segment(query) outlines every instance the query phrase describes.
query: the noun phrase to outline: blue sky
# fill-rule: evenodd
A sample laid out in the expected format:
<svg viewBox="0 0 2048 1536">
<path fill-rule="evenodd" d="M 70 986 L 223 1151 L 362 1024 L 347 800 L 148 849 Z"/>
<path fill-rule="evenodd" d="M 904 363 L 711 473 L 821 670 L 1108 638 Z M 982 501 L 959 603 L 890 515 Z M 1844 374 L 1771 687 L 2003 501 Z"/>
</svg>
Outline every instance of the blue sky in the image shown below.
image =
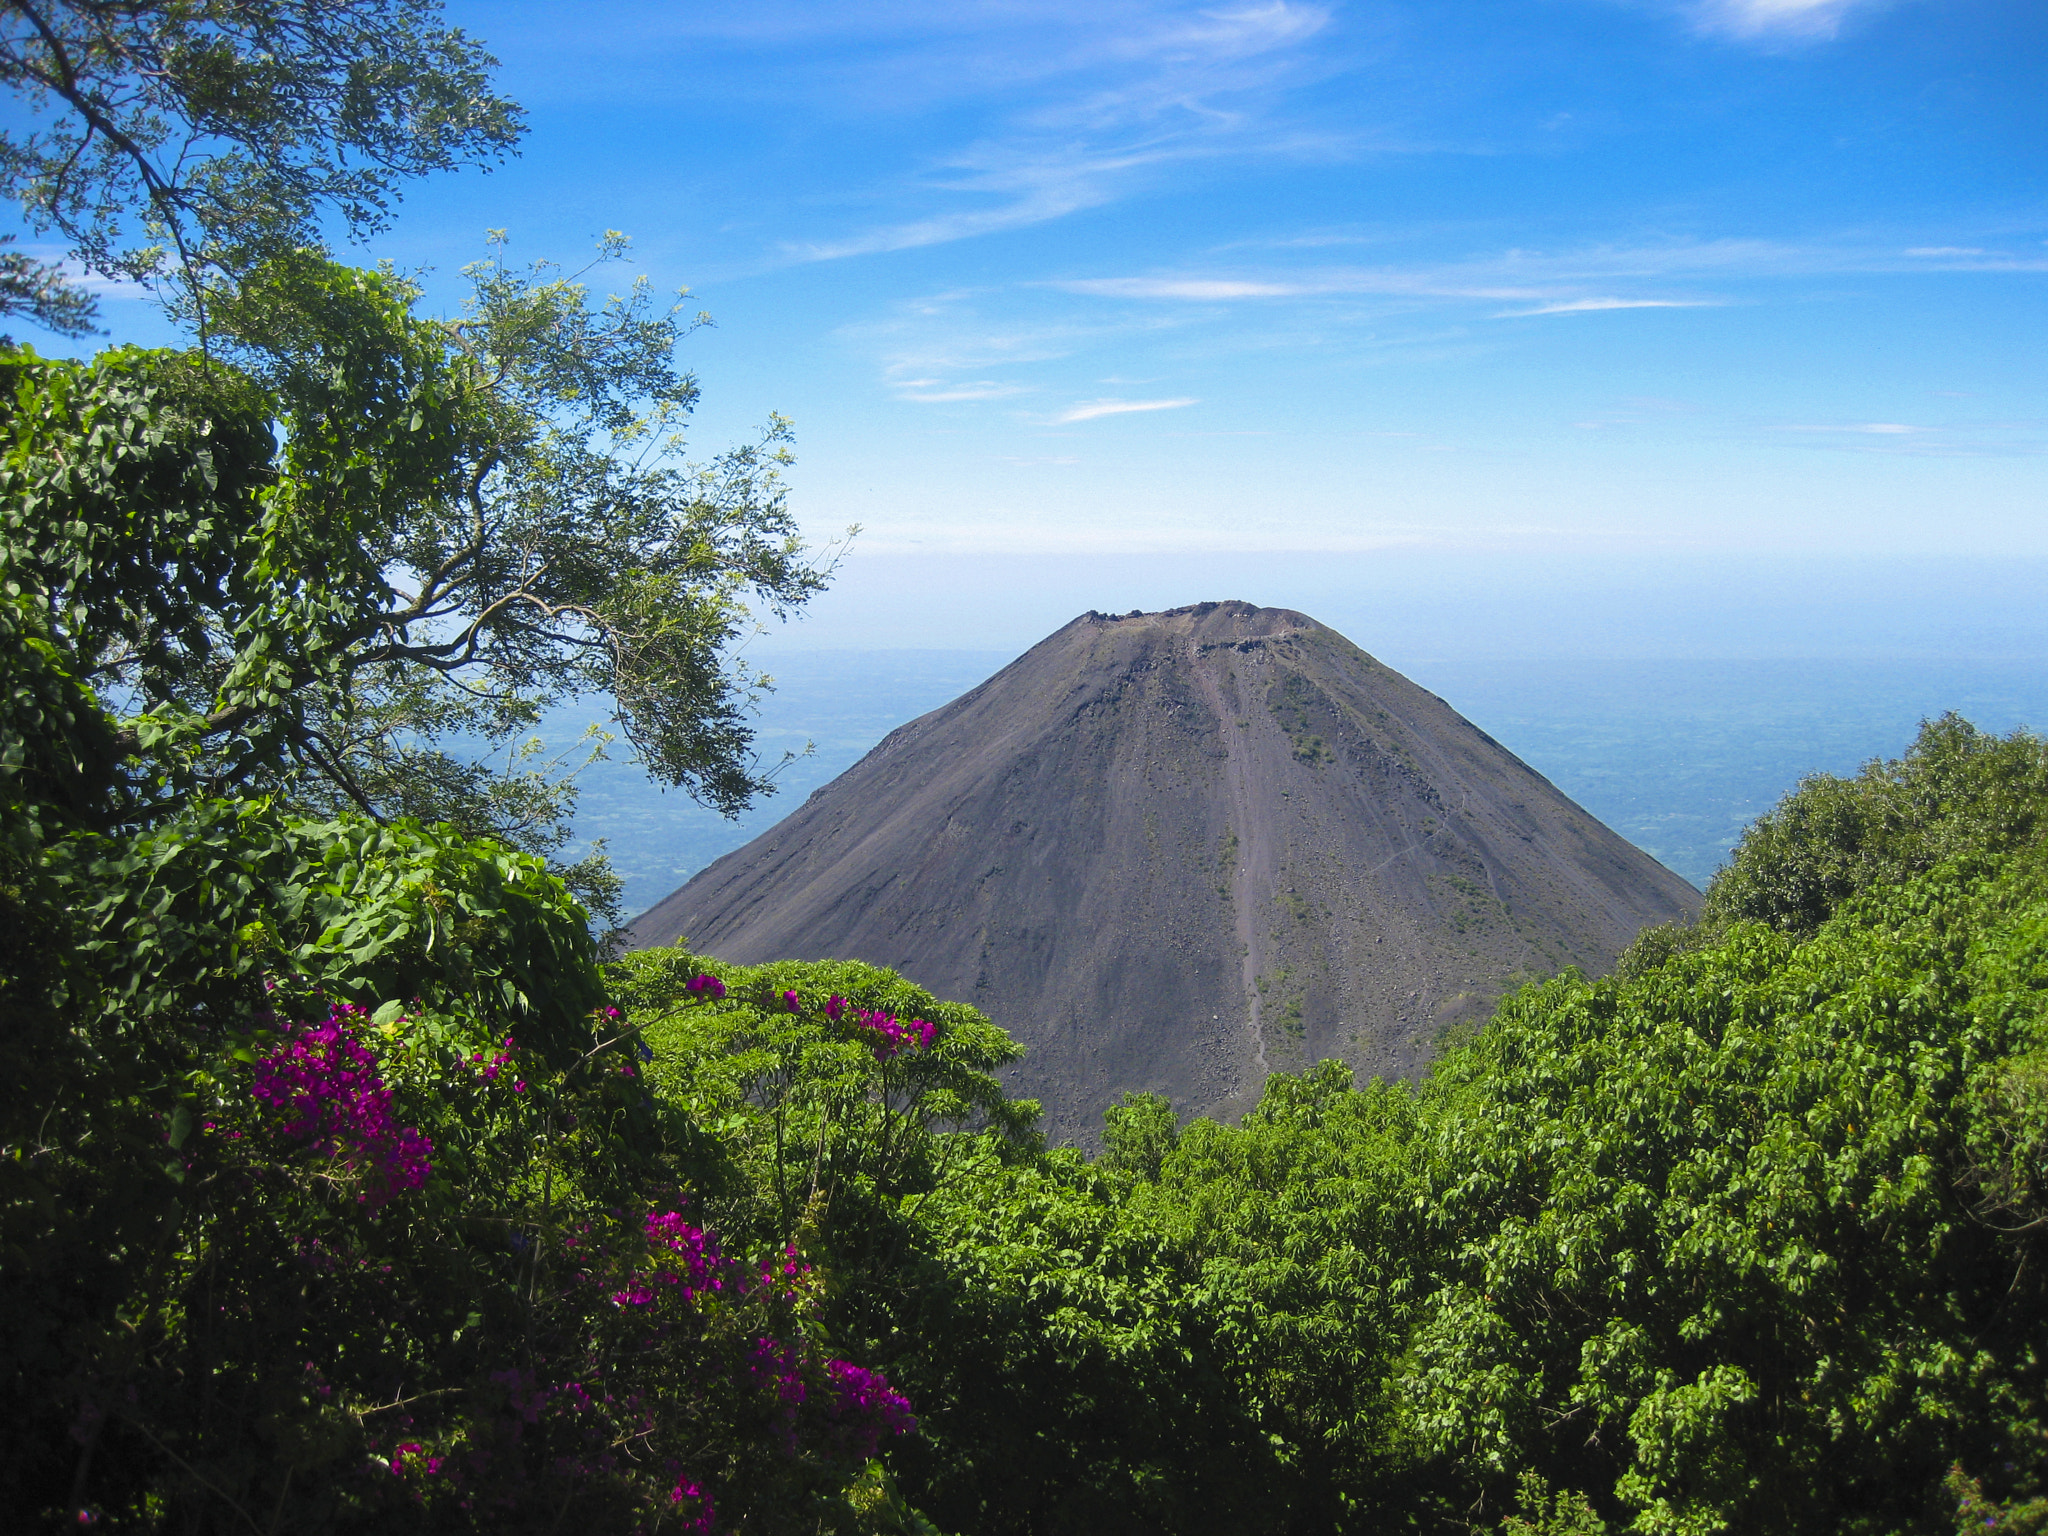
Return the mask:
<svg viewBox="0 0 2048 1536">
<path fill-rule="evenodd" d="M 640 268 L 717 318 L 689 344 L 705 392 L 696 440 L 708 451 L 778 409 L 798 423 L 797 506 L 817 537 L 862 523 L 837 591 L 778 645 L 1022 646 L 1087 606 L 1122 609 L 1237 595 L 1306 608 L 1382 654 L 2048 654 L 2048 479 L 2048 7 L 2035 0 L 1458 0 L 1454 3 L 1066 3 L 493 3 L 450 6 L 504 60 L 503 87 L 532 114 L 523 157 L 501 172 L 419 185 L 374 253 L 449 276 L 501 227 L 518 255 L 574 259 L 606 227 L 632 234 Z M 117 325 L 148 334 L 139 306 L 114 305 Z"/>
</svg>

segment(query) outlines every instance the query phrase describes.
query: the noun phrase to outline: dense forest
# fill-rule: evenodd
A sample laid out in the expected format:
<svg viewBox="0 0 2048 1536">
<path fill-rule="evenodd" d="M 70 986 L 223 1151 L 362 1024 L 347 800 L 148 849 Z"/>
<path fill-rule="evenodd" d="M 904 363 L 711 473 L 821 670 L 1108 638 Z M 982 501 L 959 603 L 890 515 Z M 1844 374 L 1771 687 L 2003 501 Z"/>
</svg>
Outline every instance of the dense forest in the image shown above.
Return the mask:
<svg viewBox="0 0 2048 1536">
<path fill-rule="evenodd" d="M 1937 1532 L 2048 1527 L 2043 1241 L 2048 1219 L 2048 742 L 1934 720 L 1901 760 L 1807 782 L 1746 834 L 1695 925 L 1646 931 L 1607 979 L 1567 973 L 1520 990 L 1414 1083 L 1357 1083 L 1339 1062 L 1274 1078 L 1240 1125 L 1182 1120 L 1165 1100 L 1132 1094 L 1108 1114 L 1101 1157 L 1052 1148 L 994 1075 L 1017 1049 L 978 1012 L 857 962 L 731 966 L 680 950 L 611 953 L 606 867 L 562 858 L 571 789 L 532 764 L 481 768 L 462 741 L 512 742 L 552 698 L 602 691 L 651 772 L 720 806 L 764 788 L 728 646 L 750 609 L 788 611 L 821 587 L 781 499 L 785 428 L 700 464 L 674 438 L 696 390 L 672 359 L 687 318 L 553 270 L 480 262 L 461 318 L 431 320 L 407 278 L 330 260 L 317 218 L 378 223 L 393 178 L 489 160 L 517 135 L 517 109 L 487 93 L 488 59 L 420 0 L 109 6 L 78 2 L 9 9 L 0 72 L 57 126 L 6 142 L 10 186 L 95 266 L 155 284 L 196 345 L 56 361 L 10 345 L 0 372 L 0 1026 L 13 1086 L 0 1105 L 0 1523 L 143 1532 L 1541 1532 Z M 0 308 L 83 336 L 93 304 L 58 268 L 7 252 Z"/>
</svg>

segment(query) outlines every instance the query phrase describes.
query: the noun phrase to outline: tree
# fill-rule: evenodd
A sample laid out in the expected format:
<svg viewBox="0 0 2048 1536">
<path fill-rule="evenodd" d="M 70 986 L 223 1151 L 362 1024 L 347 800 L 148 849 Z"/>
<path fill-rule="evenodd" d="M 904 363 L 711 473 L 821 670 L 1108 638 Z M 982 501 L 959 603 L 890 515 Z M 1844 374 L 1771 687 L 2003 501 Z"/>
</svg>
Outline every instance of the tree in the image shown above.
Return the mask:
<svg viewBox="0 0 2048 1536">
<path fill-rule="evenodd" d="M 1973 868 L 1952 863 L 1853 896 L 1803 940 L 1748 920 L 1627 979 L 1590 981 L 1570 973 L 1514 995 L 1479 1039 L 1441 1062 L 1424 1094 L 1426 1133 L 1416 1147 L 1433 1239 L 1424 1303 L 1397 1385 L 1408 1426 L 1451 1485 L 1506 1500 L 1519 1473 L 1534 1471 L 1631 1531 L 1951 1531 L 1958 1492 L 1943 1485 L 1957 1461 L 2002 1500 L 2040 1495 L 2048 1389 L 2042 1366 L 2041 1232 L 2032 1222 L 2040 1165 L 2044 865 L 2037 849 Z"/>
<path fill-rule="evenodd" d="M 206 486 L 184 509 L 218 541 L 198 599 L 128 590 L 126 617 L 80 661 L 80 683 L 142 705 L 117 732 L 131 817 L 196 793 L 273 792 L 305 809 L 444 819 L 550 858 L 602 918 L 616 920 L 619 884 L 601 854 L 564 864 L 575 785 L 519 743 L 549 705 L 570 694 L 611 693 L 621 732 L 660 779 L 731 815 L 770 787 L 745 722 L 762 680 L 727 655 L 755 605 L 781 618 L 824 586 L 830 563 L 807 563 L 782 497 L 790 426 L 773 416 L 759 439 L 697 465 L 683 460 L 681 429 L 697 390 L 673 354 L 700 316 L 654 305 L 645 286 L 592 303 L 579 273 L 477 262 L 467 311 L 446 324 L 414 314 L 420 290 L 390 270 L 354 274 L 327 261 L 321 236 L 331 216 L 356 238 L 381 230 L 407 177 L 503 159 L 522 132 L 521 110 L 489 89 L 493 58 L 441 17 L 438 0 L 0 0 L 0 78 L 30 109 L 29 127 L 0 133 L 0 175 L 33 220 L 62 234 L 88 269 L 154 283 L 172 316 L 196 327 L 204 359 L 230 359 L 265 392 L 230 411 L 237 445 L 131 441 L 76 488 L 64 467 L 113 411 L 130 434 L 188 415 L 166 388 L 209 398 L 241 387 L 159 362 L 79 375 L 59 407 L 15 409 L 17 452 L 6 489 L 19 501 L 8 567 L 31 573 L 60 648 L 72 589 L 107 583 L 84 568 L 112 548 L 139 446 L 161 480 L 188 449 L 227 470 L 233 493 Z M 72 336 L 91 329 L 92 303 L 54 264 L 0 252 L 0 307 Z M 93 533 L 57 549 L 90 500 Z M 598 261 L 622 259 L 625 239 L 607 234 Z M 127 403 L 79 394 L 88 377 Z"/>
<path fill-rule="evenodd" d="M 1764 921 L 1783 931 L 1809 935 L 1844 901 L 1868 889 L 1909 879 L 1951 859 L 2002 855 L 2038 840 L 2048 805 L 2048 742 L 2021 730 L 2002 738 L 1980 731 L 1953 712 L 1923 723 L 1914 743 L 1899 760 L 1872 760 L 1854 779 L 1815 773 L 1746 830 L 1727 867 L 1717 874 L 1707 893 L 1703 922 L 1709 928 L 1739 920 Z"/>
<path fill-rule="evenodd" d="M 1104 1164 L 1139 1177 L 1157 1181 L 1165 1157 L 1172 1151 L 1179 1137 L 1178 1119 L 1169 1100 L 1158 1094 L 1126 1091 L 1118 1104 L 1104 1111 Z"/>
<path fill-rule="evenodd" d="M 745 718 L 759 680 L 723 658 L 756 602 L 783 616 L 823 588 L 828 569 L 807 561 L 784 499 L 787 423 L 775 418 L 760 440 L 697 466 L 683 460 L 680 427 L 698 392 L 673 355 L 687 319 L 652 305 L 644 283 L 594 306 L 579 275 L 478 262 L 464 318 L 449 325 L 416 316 L 417 288 L 390 272 L 363 272 L 299 252 L 215 289 L 220 346 L 246 366 L 169 353 L 113 352 L 90 366 L 22 358 L 13 365 L 7 462 L 0 468 L 5 568 L 79 684 L 136 706 L 118 723 L 112 752 L 129 763 L 95 813 L 101 823 L 146 821 L 195 795 L 273 792 L 310 810 L 422 815 L 545 853 L 560 845 L 565 795 L 542 779 L 499 779 L 436 743 L 464 731 L 503 742 L 564 694 L 608 693 L 625 734 L 655 773 L 729 814 L 769 787 Z M 602 910 L 612 894 L 601 865 L 583 865 L 577 883 Z"/>
<path fill-rule="evenodd" d="M 816 1318 L 829 1287 L 792 1246 L 748 1254 L 689 1214 L 704 1136 L 646 1091 L 643 1047 L 604 1000 L 587 913 L 539 861 L 471 833 L 546 844 L 558 790 L 502 793 L 433 742 L 480 721 L 502 734 L 566 690 L 611 692 L 635 742 L 668 778 L 729 809 L 765 783 L 746 757 L 745 675 L 722 660 L 750 598 L 783 612 L 818 589 L 781 501 L 786 423 L 704 467 L 679 456 L 695 385 L 673 359 L 685 322 L 634 291 L 593 306 L 577 275 L 480 263 L 471 308 L 450 325 L 418 316 L 411 283 L 331 263 L 315 239 L 323 210 L 374 228 L 396 178 L 508 145 L 518 113 L 482 90 L 487 59 L 419 0 L 0 3 L 0 76 L 58 116 L 0 153 L 19 190 L 100 269 L 167 277 L 173 312 L 202 323 L 199 351 L 114 348 L 83 364 L 0 348 L 0 1042 L 31 1093 L 0 1103 L 0 1389 L 11 1445 L 0 1471 L 0 1526 L 202 1529 L 635 1529 L 920 1530 L 873 1456 L 913 1420 L 880 1372 L 828 1355 Z M 0 261 L 0 304 L 62 322 L 89 320 L 48 263 Z M 116 248 L 131 213 L 174 254 Z"/>
<path fill-rule="evenodd" d="M 682 607 L 745 579 L 719 562 L 759 527 L 758 508 L 718 522 L 719 494 L 682 469 L 640 466 L 626 531 L 605 523 L 552 572 L 499 551 L 587 508 L 534 491 L 479 514 L 480 459 L 519 424 L 516 352 L 480 320 L 466 350 L 389 279 L 307 258 L 278 273 L 275 311 L 252 281 L 234 297 L 305 341 L 269 352 L 268 386 L 215 354 L 113 348 L 87 365 L 0 354 L 0 1040 L 34 1093 L 0 1104 L 0 1392 L 17 1451 L 0 1470 L 0 1524 L 75 1524 L 98 1513 L 139 1528 L 213 1529 L 256 1507 L 286 1528 L 552 1528 L 563 1512 L 707 1524 L 712 1504 L 754 1529 L 857 1505 L 873 1531 L 894 1505 L 871 1453 L 908 1414 L 878 1374 L 818 1349 L 810 1320 L 823 1284 L 727 1248 L 714 1294 L 668 1285 L 682 1246 L 717 1239 L 684 1213 L 695 1133 L 644 1092 L 629 1032 L 605 1016 L 587 915 L 534 859 L 403 817 L 292 816 L 329 754 L 328 727 L 360 717 L 359 675 L 448 659 L 402 562 L 451 525 L 461 557 L 435 590 L 494 580 L 487 603 L 580 602 L 611 623 L 592 562 L 636 557 L 605 580 L 638 581 L 681 540 L 667 592 Z M 617 667 L 617 653 L 577 632 L 511 630 L 503 670 Z M 536 427 L 573 464 L 576 428 L 556 411 Z M 521 315 L 589 315 L 560 288 Z M 461 661 L 501 640 L 485 621 L 452 653 Z M 563 344 L 565 320 L 524 333 Z"/>
<path fill-rule="evenodd" d="M 54 334 L 76 339 L 94 333 L 97 317 L 97 302 L 92 294 L 70 283 L 60 264 L 40 260 L 20 251 L 0 249 L 0 315 L 21 315 Z M 16 243 L 14 234 L 0 235 L 0 248 Z M 10 338 L 0 337 L 0 345 L 10 344 Z"/>
<path fill-rule="evenodd" d="M 179 304 L 196 317 L 197 283 L 220 271 L 236 272 L 293 249 L 321 245 L 321 219 L 332 211 L 358 237 L 384 228 L 403 179 L 469 164 L 487 167 L 510 153 L 524 127 L 518 107 L 489 89 L 495 59 L 459 29 L 441 25 L 439 0 L 6 0 L 0 7 L 0 84 L 12 89 L 34 114 L 31 127 L 0 132 L 0 178 L 38 226 L 59 231 L 90 270 L 147 282 L 169 279 Z M 36 313 L 32 295 L 0 285 L 0 313 Z"/>
<path fill-rule="evenodd" d="M 0 1527 L 19 1529 L 386 1531 L 554 1532 L 565 1518 L 592 1530 L 739 1528 L 774 1532 L 897 1529 L 877 1448 L 912 1422 L 883 1375 L 826 1350 L 815 1320 L 831 1287 L 787 1239 L 759 1246 L 709 1225 L 699 1189 L 708 1138 L 647 1091 L 639 1035 L 607 1007 L 584 914 L 537 860 L 416 823 L 304 822 L 262 800 L 193 805 L 139 835 L 61 837 L 40 868 L 46 901 L 0 931 L 0 1010 L 13 1066 L 37 1085 L 0 1109 L 0 1407 L 11 1436 L 0 1470 Z"/>
<path fill-rule="evenodd" d="M 270 792 L 304 810 L 443 819 L 547 857 L 604 919 L 616 920 L 619 883 L 601 854 L 564 864 L 575 785 L 520 739 L 565 695 L 610 693 L 618 727 L 656 776 L 730 815 L 770 788 L 746 722 L 763 680 L 728 655 L 754 605 L 783 618 L 824 586 L 830 562 L 807 562 L 783 500 L 790 424 L 773 416 L 758 439 L 697 465 L 683 459 L 681 429 L 698 391 L 673 354 L 682 335 L 708 318 L 653 304 L 644 282 L 598 304 L 578 273 L 477 262 L 468 309 L 447 324 L 415 315 L 419 288 L 390 270 L 354 273 L 327 260 L 322 233 L 332 218 L 358 239 L 384 228 L 407 177 L 502 160 L 523 132 L 520 108 L 490 90 L 494 59 L 427 0 L 0 0 L 0 78 L 29 108 L 29 127 L 0 132 L 0 176 L 34 221 L 63 235 L 88 269 L 153 283 L 172 316 L 196 328 L 203 360 L 240 366 L 207 383 L 188 366 L 131 357 L 15 403 L 8 574 L 28 576 L 26 625 L 61 649 L 77 640 L 75 683 L 140 706 L 115 731 L 127 820 L 146 819 L 194 794 Z M 181 490 L 179 579 L 204 575 L 193 598 L 149 590 L 148 559 L 118 577 L 120 618 L 106 634 L 72 633 L 110 581 L 90 568 L 117 547 L 141 459 L 162 493 L 192 452 L 228 479 Z M 72 336 L 91 329 L 92 303 L 54 264 L 0 252 L 0 307 Z M 606 234 L 598 263 L 622 259 L 624 237 Z M 253 379 L 263 394 L 215 409 Z M 79 483 L 67 468 L 81 453 L 94 463 Z M 123 446 L 89 447 L 111 425 Z"/>
</svg>

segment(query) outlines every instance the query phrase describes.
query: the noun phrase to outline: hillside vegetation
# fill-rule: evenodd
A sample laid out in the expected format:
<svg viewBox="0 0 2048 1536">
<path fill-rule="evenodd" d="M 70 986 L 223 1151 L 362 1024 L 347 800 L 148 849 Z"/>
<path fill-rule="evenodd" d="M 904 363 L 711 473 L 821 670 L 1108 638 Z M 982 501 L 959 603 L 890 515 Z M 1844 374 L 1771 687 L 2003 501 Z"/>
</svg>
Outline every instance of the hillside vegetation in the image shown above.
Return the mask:
<svg viewBox="0 0 2048 1536">
<path fill-rule="evenodd" d="M 581 907 L 541 860 L 439 824 L 298 813 L 278 794 L 213 795 L 185 758 L 154 757 L 88 686 L 77 635 L 147 595 L 78 584 L 53 625 L 50 567 L 13 522 L 6 652 L 4 1031 L 21 1090 L 0 1104 L 0 1388 L 11 1433 L 0 1493 L 19 1524 L 147 1531 L 1157 1531 L 1932 1532 L 2045 1524 L 2042 1233 L 2048 1230 L 2048 864 L 2040 835 L 2048 746 L 1934 721 L 1903 760 L 1805 784 L 1746 837 L 1695 927 L 1651 930 L 1609 980 L 1568 973 L 1523 989 L 1418 1084 L 1356 1084 L 1338 1062 L 1273 1077 L 1242 1124 L 1181 1123 L 1165 1100 L 1134 1094 L 1108 1113 L 1102 1157 L 1043 1149 L 1034 1105 L 1007 1100 L 992 1074 L 1017 1052 L 978 1012 L 854 962 L 729 966 L 671 948 L 603 964 Z M 87 530 L 116 552 L 137 533 L 104 519 Z"/>
<path fill-rule="evenodd" d="M 795 1182 L 820 1192 L 818 1240 L 839 1283 L 830 1316 L 917 1401 L 923 1429 L 892 1457 L 908 1495 L 940 1527 L 974 1532 L 1336 1530 L 1932 1531 L 2044 1523 L 2041 1232 L 2048 1227 L 2047 867 L 2034 834 L 2048 752 L 2037 738 L 1986 738 L 1953 717 L 1929 724 L 1904 760 L 1806 784 L 1744 839 L 1697 929 L 1653 931 L 1614 980 L 1565 975 L 1524 990 L 1418 1085 L 1354 1084 L 1337 1062 L 1273 1080 L 1241 1126 L 1177 1122 L 1165 1102 L 1135 1095 L 1109 1116 L 1104 1157 L 1034 1152 L 993 1133 L 945 1149 L 942 1168 L 880 1167 L 874 1132 L 842 1141 L 827 1083 L 800 1130 L 787 1089 L 802 1073 L 746 1061 L 663 981 L 701 964 L 670 951 L 631 957 L 612 974 L 663 1055 L 670 1091 L 731 1125 L 727 1142 L 757 1189 Z M 738 989 L 827 989 L 832 972 L 789 966 L 724 972 Z"/>
</svg>

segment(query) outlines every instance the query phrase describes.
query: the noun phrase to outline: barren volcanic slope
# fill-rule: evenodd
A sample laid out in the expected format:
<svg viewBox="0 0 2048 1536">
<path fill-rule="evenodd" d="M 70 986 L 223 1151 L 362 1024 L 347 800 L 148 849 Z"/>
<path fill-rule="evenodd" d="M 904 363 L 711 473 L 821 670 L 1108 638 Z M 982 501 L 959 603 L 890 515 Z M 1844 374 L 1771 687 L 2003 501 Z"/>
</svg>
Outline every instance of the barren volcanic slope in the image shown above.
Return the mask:
<svg viewBox="0 0 2048 1536">
<path fill-rule="evenodd" d="M 711 865 L 633 925 L 636 945 L 679 942 L 735 962 L 848 956 L 896 968 L 942 996 L 976 1003 L 1029 1048 L 1009 1085 L 1044 1100 L 1053 1139 L 1094 1141 L 1101 1111 L 1126 1088 L 1163 1092 L 1181 1109 L 1232 1115 L 1253 1099 L 1266 1073 L 1340 1055 L 1366 1074 L 1410 1075 L 1425 1064 L 1444 1025 L 1481 1016 L 1515 980 L 1572 964 L 1603 971 L 1641 926 L 1693 913 L 1697 892 L 1603 826 L 1445 704 L 1301 613 L 1229 602 L 1124 617 L 1086 613 L 954 703 L 905 725 L 769 832 Z"/>
</svg>

